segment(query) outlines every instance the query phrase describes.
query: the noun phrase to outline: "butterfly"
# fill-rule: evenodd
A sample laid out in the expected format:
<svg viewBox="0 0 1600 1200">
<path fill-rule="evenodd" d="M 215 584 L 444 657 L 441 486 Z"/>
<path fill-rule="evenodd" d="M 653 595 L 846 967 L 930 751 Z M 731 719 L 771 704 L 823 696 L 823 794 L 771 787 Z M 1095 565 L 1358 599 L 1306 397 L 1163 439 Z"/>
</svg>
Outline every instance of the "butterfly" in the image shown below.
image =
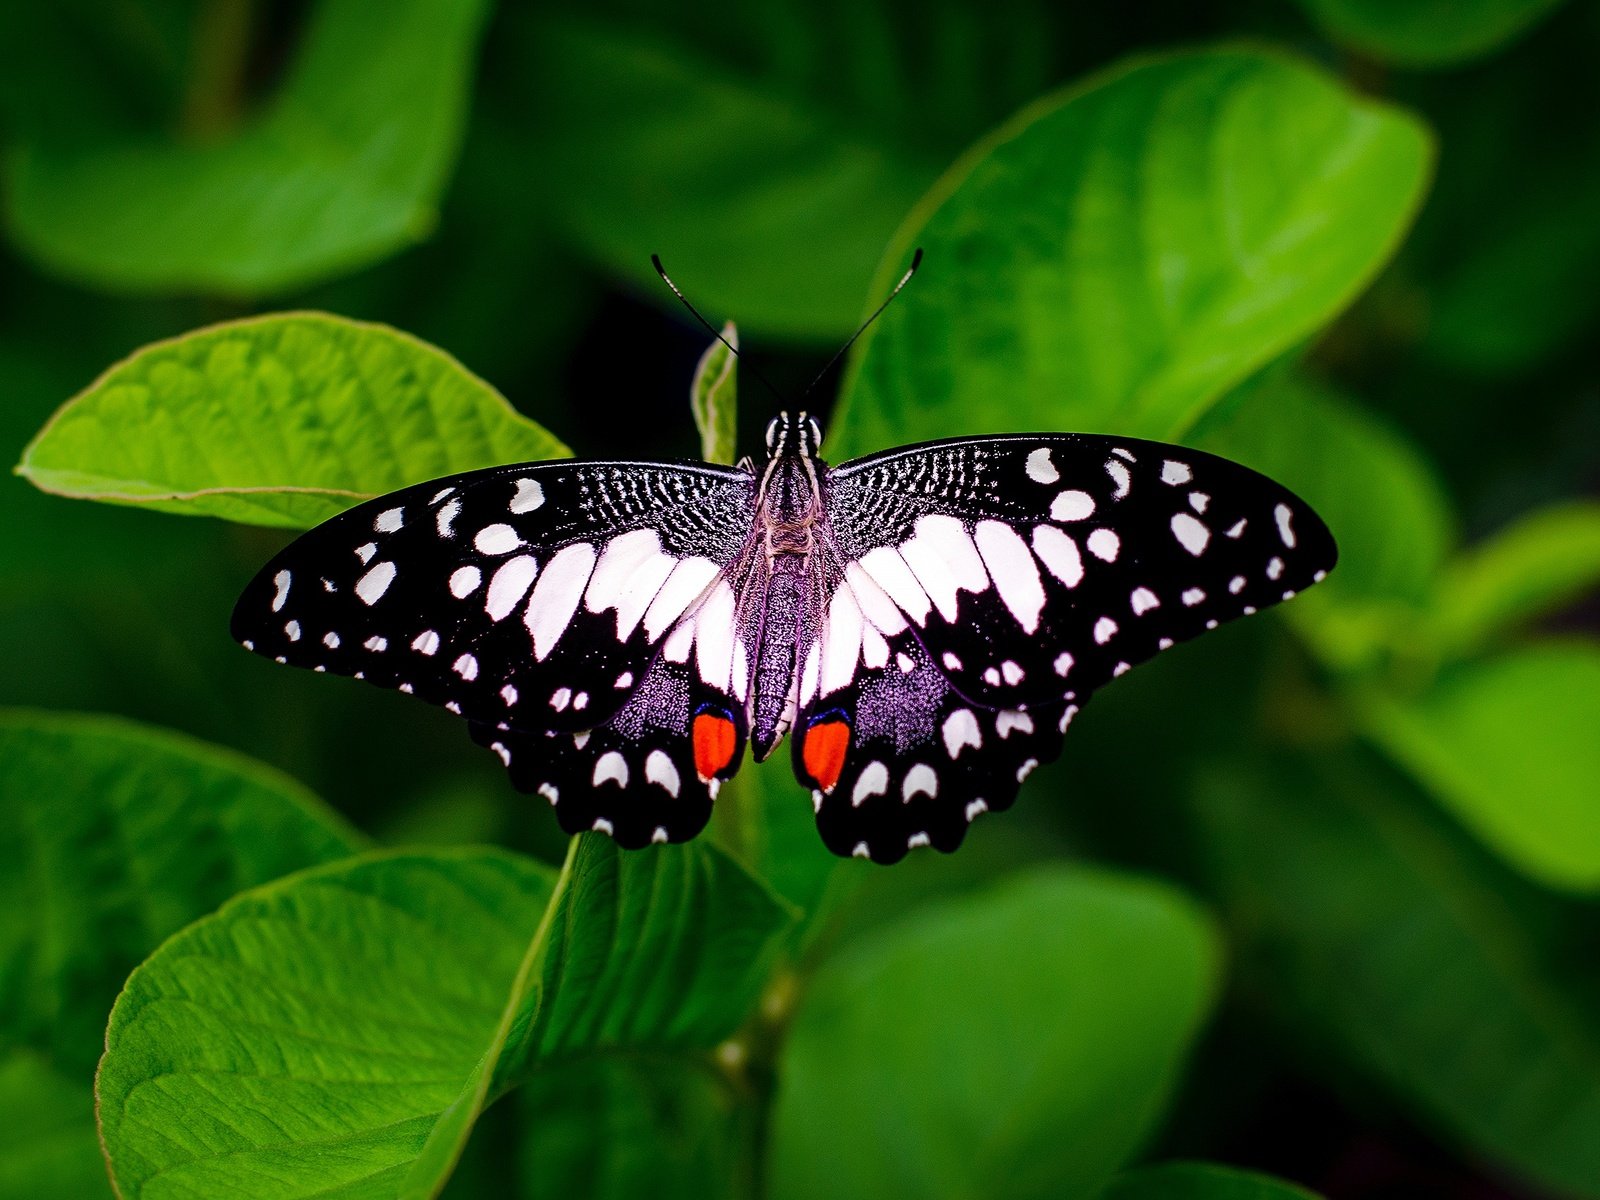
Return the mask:
<svg viewBox="0 0 1600 1200">
<path fill-rule="evenodd" d="M 284 663 L 358 678 L 415 695 L 465 718 L 473 738 L 501 759 L 515 788 L 547 798 L 566 832 L 602 831 L 627 848 L 691 839 L 707 825 L 719 786 L 736 772 L 747 747 L 762 761 L 789 735 L 795 775 L 812 794 L 820 836 L 833 852 L 890 864 L 922 845 L 953 851 L 977 816 L 1010 807 L 1031 771 L 1059 755 L 1067 728 L 1091 695 L 1133 666 L 1221 624 L 1288 600 L 1332 570 L 1338 553 L 1328 528 L 1302 499 L 1251 469 L 1189 448 L 1113 436 L 1055 433 L 958 438 L 901 447 L 828 467 L 818 420 L 802 411 L 767 425 L 765 461 L 729 467 L 689 462 L 549 461 L 493 467 L 418 484 L 361 504 L 307 532 L 273 559 L 241 594 L 231 632 L 246 648 Z"/>
</svg>

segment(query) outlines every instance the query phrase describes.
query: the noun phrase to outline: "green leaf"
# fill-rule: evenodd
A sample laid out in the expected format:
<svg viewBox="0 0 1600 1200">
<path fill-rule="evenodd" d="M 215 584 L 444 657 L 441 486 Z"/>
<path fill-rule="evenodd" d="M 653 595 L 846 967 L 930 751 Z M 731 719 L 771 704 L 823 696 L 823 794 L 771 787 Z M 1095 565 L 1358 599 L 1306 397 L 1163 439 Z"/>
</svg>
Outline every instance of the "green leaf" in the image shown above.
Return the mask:
<svg viewBox="0 0 1600 1200">
<path fill-rule="evenodd" d="M 1454 65 L 1489 54 L 1521 35 L 1557 7 L 1563 0 L 1403 0 L 1300 0 L 1300 4 L 1334 40 L 1377 58 L 1407 66 L 1422 67 Z"/>
<path fill-rule="evenodd" d="M 752 1193 L 733 1184 L 747 1168 L 740 1141 L 748 1137 L 752 1107 L 730 1086 L 728 1078 L 705 1057 L 682 1056 L 601 1056 L 554 1064 L 535 1073 L 515 1098 L 519 1115 L 516 1160 L 521 1166 L 519 1200 L 632 1200 L 646 1195 L 654 1200 L 698 1200 Z"/>
<path fill-rule="evenodd" d="M 735 865 L 709 847 L 673 847 L 625 855 L 598 834 L 577 840 L 560 875 L 518 856 L 487 850 L 382 855 L 305 874 L 247 894 L 172 939 L 132 976 L 113 1014 L 98 1086 L 102 1133 L 123 1196 L 151 1196 L 154 1181 L 206 1195 L 427 1197 L 441 1189 L 485 1103 L 550 1061 L 601 1051 L 704 1050 L 731 1032 L 751 1005 L 788 921 L 787 913 Z"/>
<path fill-rule="evenodd" d="M 1426 693 L 1411 700 L 1372 694 L 1365 698 L 1362 723 L 1367 733 L 1490 847 L 1531 877 L 1551 887 L 1581 892 L 1600 892 L 1600 806 L 1596 796 L 1600 774 L 1600 645 L 1576 643 L 1543 645 L 1451 669 Z"/>
<path fill-rule="evenodd" d="M 518 48 L 519 122 L 536 130 L 532 155 L 554 225 L 607 268 L 670 303 L 648 261 L 657 251 L 701 307 L 770 337 L 829 340 L 848 334 L 861 311 L 874 264 L 904 213 L 966 142 L 1050 83 L 1049 49 L 1064 22 L 1039 0 L 995 0 L 980 16 L 963 5 L 797 3 L 775 0 L 732 6 L 661 5 L 623 1 L 600 12 L 583 3 L 556 4 L 505 23 Z"/>
<path fill-rule="evenodd" d="M 1402 781 L 1363 755 L 1334 753 L 1315 758 L 1257 759 L 1249 766 L 1216 771 L 1204 780 L 1195 796 L 1198 844 L 1239 945 L 1239 973 L 1307 1039 L 1307 1059 L 1347 1081 L 1349 1064 L 1379 1081 L 1436 1130 L 1553 1194 L 1593 1199 L 1600 1190 L 1600 1032 L 1589 981 L 1567 980 L 1593 919 L 1587 909 L 1566 912 L 1572 944 L 1558 956 L 1540 950 L 1544 930 L 1563 915 L 1419 806 Z"/>
<path fill-rule="evenodd" d="M 714 340 L 699 359 L 691 386 L 691 407 L 701 440 L 702 457 L 708 462 L 731 466 L 736 456 L 737 426 L 736 356 L 729 346 Z M 737 327 L 730 321 L 723 326 L 722 335 L 735 350 L 739 345 Z"/>
<path fill-rule="evenodd" d="M 59 411 L 26 450 L 17 471 L 45 490 L 65 495 L 290 528 L 308 527 L 362 500 L 434 477 L 500 463 L 566 456 L 568 450 L 543 429 L 514 412 L 499 393 L 443 352 L 387 327 L 318 314 L 295 313 L 228 322 L 147 347 L 113 368 Z"/>
<path fill-rule="evenodd" d="M 916 244 L 927 251 L 922 273 L 860 342 L 835 423 L 833 454 L 945 434 L 1063 428 L 1172 439 L 1187 430 L 1227 389 L 1312 334 L 1343 309 L 1391 256 L 1421 199 L 1431 162 L 1430 135 L 1403 111 L 1351 95 L 1325 74 L 1288 57 L 1241 49 L 1221 49 L 1141 59 L 1031 106 L 966 154 L 918 205 L 896 235 L 881 266 L 876 291 L 883 295 Z"/>
<path fill-rule="evenodd" d="M 1100 1200 L 1318 1200 L 1314 1193 L 1280 1180 L 1259 1174 L 1205 1163 L 1175 1163 L 1143 1168 L 1120 1175 L 1101 1195 Z"/>
<path fill-rule="evenodd" d="M 1190 901 L 1167 887 L 1075 867 L 1019 875 L 985 893 L 928 907 L 908 920 L 861 939 L 821 970 L 805 995 L 785 1049 L 773 1126 L 773 1186 L 779 1198 L 850 1197 L 1091 1197 L 1149 1132 L 1177 1076 L 1183 1054 L 1212 1003 L 1218 975 L 1218 947 L 1210 922 Z"/>
<path fill-rule="evenodd" d="M 170 940 L 132 975 L 112 1014 L 96 1089 L 102 1135 L 120 1194 L 131 1198 L 168 1194 L 277 1196 L 395 1196 L 441 1115 L 455 1106 L 497 1029 L 529 935 L 552 895 L 553 873 L 527 860 L 488 850 L 382 856 L 316 870 L 243 895 Z"/>
<path fill-rule="evenodd" d="M 14 1052 L 0 1056 L 0 1200 L 37 1200 L 42 1197 L 71 1197 L 76 1200 L 112 1195 L 95 1129 L 93 1099 L 87 1076 L 80 1082 L 66 1078 L 32 1054 Z"/>
<path fill-rule="evenodd" d="M 1540 510 L 1455 558 L 1439 582 L 1433 617 L 1438 638 L 1447 653 L 1465 657 L 1506 632 L 1581 598 L 1600 583 L 1600 503 L 1576 502 Z"/>
<path fill-rule="evenodd" d="M 426 235 L 460 141 L 478 37 L 489 7 L 483 0 L 396 0 L 392 3 L 324 1 L 316 7 L 296 60 L 275 96 L 221 140 L 173 137 L 24 138 L 4 159 L 9 225 L 19 245 L 56 271 L 88 284 L 118 290 L 205 290 L 241 295 L 282 292 L 371 262 Z"/>
<path fill-rule="evenodd" d="M 793 918 L 792 910 L 734 862 L 711 846 L 695 845 L 625 854 L 603 835 L 585 835 L 573 859 L 570 882 L 551 923 L 542 987 L 528 995 L 516 1019 L 520 1034 L 500 1064 L 496 1081 L 503 1086 L 524 1076 L 536 1063 L 602 1047 L 707 1048 L 729 1036 L 753 1008 Z"/>
<path fill-rule="evenodd" d="M 8 711 L 0 716 L 0 857 L 12 866 L 0 875 L 0 1046 L 30 1046 L 86 1079 L 101 1049 L 105 1017 L 126 974 L 163 939 L 245 888 L 354 852 L 360 839 L 297 783 L 241 755 L 117 719 Z"/>
</svg>

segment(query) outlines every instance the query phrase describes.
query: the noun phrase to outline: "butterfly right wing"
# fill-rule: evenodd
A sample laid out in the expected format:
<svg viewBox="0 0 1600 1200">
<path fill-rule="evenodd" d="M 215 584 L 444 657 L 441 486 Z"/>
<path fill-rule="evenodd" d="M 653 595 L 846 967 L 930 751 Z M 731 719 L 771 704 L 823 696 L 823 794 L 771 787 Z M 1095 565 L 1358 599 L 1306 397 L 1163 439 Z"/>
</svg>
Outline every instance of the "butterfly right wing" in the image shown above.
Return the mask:
<svg viewBox="0 0 1600 1200">
<path fill-rule="evenodd" d="M 233 614 L 232 632 L 248 649 L 284 663 L 351 676 L 416 695 L 499 732 L 579 731 L 603 725 L 626 707 L 673 631 L 707 599 L 748 546 L 754 485 L 749 473 L 706 465 L 556 461 L 493 468 L 419 484 L 357 506 L 304 534 L 273 559 L 244 591 Z"/>
</svg>

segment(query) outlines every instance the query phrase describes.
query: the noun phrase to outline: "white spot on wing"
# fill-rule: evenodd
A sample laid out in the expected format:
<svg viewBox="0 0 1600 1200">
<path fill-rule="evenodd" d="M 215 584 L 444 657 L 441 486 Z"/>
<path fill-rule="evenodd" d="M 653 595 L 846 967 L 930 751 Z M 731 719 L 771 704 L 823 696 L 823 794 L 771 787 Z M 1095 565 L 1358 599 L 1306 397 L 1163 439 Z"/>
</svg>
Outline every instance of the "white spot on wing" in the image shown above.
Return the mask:
<svg viewBox="0 0 1600 1200">
<path fill-rule="evenodd" d="M 519 555 L 504 562 L 492 576 L 485 597 L 485 611 L 491 620 L 497 622 L 509 615 L 523 599 L 538 573 L 537 561 L 530 555 Z"/>
<path fill-rule="evenodd" d="M 288 596 L 292 578 L 291 572 L 285 569 L 276 573 L 273 580 L 276 592 L 271 603 L 271 611 L 275 613 L 282 609 Z"/>
<path fill-rule="evenodd" d="M 651 752 L 645 761 L 645 777 L 648 782 L 658 784 L 672 797 L 677 798 L 680 792 L 680 777 L 676 766 L 666 752 L 657 748 Z"/>
<path fill-rule="evenodd" d="M 931 798 L 936 798 L 938 793 L 938 777 L 933 768 L 925 764 L 915 764 L 906 774 L 902 787 L 902 798 L 908 803 L 917 795 L 924 794 Z"/>
<path fill-rule="evenodd" d="M 453 596 L 459 599 L 464 598 L 472 593 L 479 585 L 481 581 L 481 571 L 476 566 L 468 565 L 459 568 L 452 573 L 449 582 L 449 588 Z"/>
<path fill-rule="evenodd" d="M 544 661 L 568 627 L 581 599 L 596 558 L 594 547 L 587 543 L 576 543 L 563 548 L 547 564 L 528 602 L 524 620 L 533 640 L 535 659 Z"/>
<path fill-rule="evenodd" d="M 285 625 L 285 632 L 291 642 L 295 642 L 299 640 L 301 636 L 301 626 L 297 620 L 290 620 Z"/>
<path fill-rule="evenodd" d="M 974 532 L 974 539 L 983 563 L 994 583 L 1000 599 L 1024 631 L 1030 634 L 1037 631 L 1046 595 L 1033 556 L 1020 536 L 1009 526 L 999 521 L 987 520 L 978 522 Z"/>
<path fill-rule="evenodd" d="M 1026 470 L 1028 477 L 1036 482 L 1047 485 L 1057 482 L 1060 477 L 1059 472 L 1051 460 L 1051 452 L 1049 447 L 1041 447 L 1032 451 L 1028 456 L 1026 462 Z"/>
<path fill-rule="evenodd" d="M 523 541 L 511 525 L 503 523 L 495 523 L 480 529 L 474 538 L 474 545 L 479 552 L 486 555 L 495 556 L 509 553 L 523 545 Z"/>
<path fill-rule="evenodd" d="M 355 584 L 355 590 L 359 598 L 369 606 L 375 604 L 384 594 L 397 574 L 395 563 L 384 561 L 376 564 L 360 577 Z"/>
<path fill-rule="evenodd" d="M 337 632 L 331 631 L 324 635 L 323 641 L 324 645 L 331 649 L 337 649 L 342 642 Z"/>
<path fill-rule="evenodd" d="M 1008 738 L 1013 731 L 1019 731 L 1025 733 L 1033 733 L 1035 728 L 1031 716 L 1026 712 L 1011 710 L 1002 710 L 997 714 L 996 723 L 996 729 L 1001 738 Z"/>
<path fill-rule="evenodd" d="M 1093 636 L 1096 643 L 1104 646 L 1118 631 L 1117 623 L 1111 618 L 1107 616 L 1102 616 L 1096 622 L 1093 629 Z"/>
<path fill-rule="evenodd" d="M 425 655 L 435 655 L 440 646 L 441 642 L 439 634 L 431 629 L 419 634 L 412 642 L 411 648 Z"/>
<path fill-rule="evenodd" d="M 1190 482 L 1193 477 L 1192 469 L 1186 464 L 1169 459 L 1163 462 L 1161 477 L 1163 482 L 1169 485 L 1177 486 Z"/>
<path fill-rule="evenodd" d="M 880 761 L 874 761 L 865 767 L 858 778 L 852 793 L 852 806 L 859 806 L 869 797 L 886 794 L 889 777 L 886 765 Z"/>
<path fill-rule="evenodd" d="M 1192 607 L 1201 603 L 1206 599 L 1206 594 L 1202 588 L 1192 587 L 1183 592 L 1181 598 L 1184 605 Z"/>
<path fill-rule="evenodd" d="M 355 549 L 355 553 L 363 565 L 370 561 L 377 551 L 377 547 L 375 543 L 368 542 L 360 546 Z"/>
<path fill-rule="evenodd" d="M 1297 540 L 1291 525 L 1292 511 L 1287 505 L 1280 503 L 1274 508 L 1274 516 L 1280 536 L 1284 544 L 1291 549 L 1296 546 Z"/>
<path fill-rule="evenodd" d="M 367 638 L 363 645 L 366 649 L 373 652 L 381 652 L 387 649 L 387 639 L 381 636 L 374 636 Z"/>
<path fill-rule="evenodd" d="M 1159 606 L 1160 600 L 1149 588 L 1139 587 L 1132 592 L 1130 600 L 1132 610 L 1135 615 L 1140 615 Z"/>
<path fill-rule="evenodd" d="M 1001 673 L 1006 683 L 1013 686 L 1019 683 L 1025 676 L 1025 672 L 1019 664 L 1012 660 L 1006 660 L 1001 665 Z"/>
<path fill-rule="evenodd" d="M 1172 517 L 1170 524 L 1173 534 L 1184 548 L 1193 555 L 1198 556 L 1205 550 L 1210 538 L 1210 529 L 1188 512 L 1180 512 Z"/>
<path fill-rule="evenodd" d="M 1131 476 L 1128 468 L 1115 458 L 1106 461 L 1105 470 L 1115 482 L 1114 499 L 1119 500 L 1123 499 L 1128 495 L 1131 484 Z"/>
<path fill-rule="evenodd" d="M 1086 544 L 1091 553 L 1107 563 L 1116 561 L 1120 548 L 1120 539 L 1114 531 L 1108 528 L 1097 528 L 1089 534 Z"/>
<path fill-rule="evenodd" d="M 381 533 L 394 533 L 403 527 L 404 519 L 404 511 L 402 506 L 381 512 L 374 520 L 374 530 Z"/>
<path fill-rule="evenodd" d="M 629 779 L 628 764 L 620 752 L 613 750 L 605 753 L 597 761 L 593 772 L 592 783 L 597 788 L 607 782 L 613 782 L 625 788 Z"/>
<path fill-rule="evenodd" d="M 980 729 L 975 713 L 965 708 L 949 714 L 942 726 L 942 736 L 947 752 L 952 759 L 957 759 L 962 749 L 967 746 L 981 749 L 982 741 Z"/>
<path fill-rule="evenodd" d="M 1068 652 L 1063 652 L 1058 655 L 1054 661 L 1054 669 L 1057 674 L 1064 677 L 1069 672 L 1075 661 L 1072 655 Z"/>
<path fill-rule="evenodd" d="M 509 511 L 519 515 L 535 510 L 544 503 L 544 490 L 537 480 L 520 478 L 516 481 L 516 493 L 509 505 Z"/>
<path fill-rule="evenodd" d="M 461 503 L 459 499 L 452 499 L 438 510 L 435 517 L 438 535 L 442 538 L 450 538 L 454 536 L 453 523 L 461 508 Z"/>
<path fill-rule="evenodd" d="M 1075 587 L 1082 581 L 1084 573 L 1081 555 L 1076 542 L 1067 534 L 1053 526 L 1041 525 L 1034 528 L 1032 535 L 1032 547 L 1035 553 L 1054 577 L 1069 588 Z"/>
<path fill-rule="evenodd" d="M 1092 515 L 1095 510 L 1095 499 L 1087 492 L 1075 489 L 1061 491 L 1052 502 L 1049 514 L 1053 520 L 1064 522 L 1080 521 Z"/>
<path fill-rule="evenodd" d="M 466 681 L 472 681 L 477 677 L 478 669 L 477 659 L 469 653 L 460 656 L 453 664 L 453 670 Z"/>
</svg>

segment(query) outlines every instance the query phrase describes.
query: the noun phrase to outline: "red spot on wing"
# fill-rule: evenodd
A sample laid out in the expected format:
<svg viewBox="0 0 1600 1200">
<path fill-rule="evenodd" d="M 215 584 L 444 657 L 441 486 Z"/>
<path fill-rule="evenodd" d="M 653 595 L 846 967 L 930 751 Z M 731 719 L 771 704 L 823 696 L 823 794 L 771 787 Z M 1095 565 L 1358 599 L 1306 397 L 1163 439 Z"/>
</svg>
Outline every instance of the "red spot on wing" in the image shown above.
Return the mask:
<svg viewBox="0 0 1600 1200">
<path fill-rule="evenodd" d="M 841 720 L 828 720 L 813 725 L 806 731 L 802 748 L 802 761 L 806 770 L 823 792 L 830 792 L 837 783 L 843 768 L 850 741 L 851 730 L 849 724 Z"/>
<path fill-rule="evenodd" d="M 737 729 L 731 720 L 716 713 L 701 713 L 695 717 L 692 726 L 692 739 L 694 759 L 697 772 L 702 780 L 709 780 L 726 769 L 732 761 L 737 747 Z"/>
</svg>

